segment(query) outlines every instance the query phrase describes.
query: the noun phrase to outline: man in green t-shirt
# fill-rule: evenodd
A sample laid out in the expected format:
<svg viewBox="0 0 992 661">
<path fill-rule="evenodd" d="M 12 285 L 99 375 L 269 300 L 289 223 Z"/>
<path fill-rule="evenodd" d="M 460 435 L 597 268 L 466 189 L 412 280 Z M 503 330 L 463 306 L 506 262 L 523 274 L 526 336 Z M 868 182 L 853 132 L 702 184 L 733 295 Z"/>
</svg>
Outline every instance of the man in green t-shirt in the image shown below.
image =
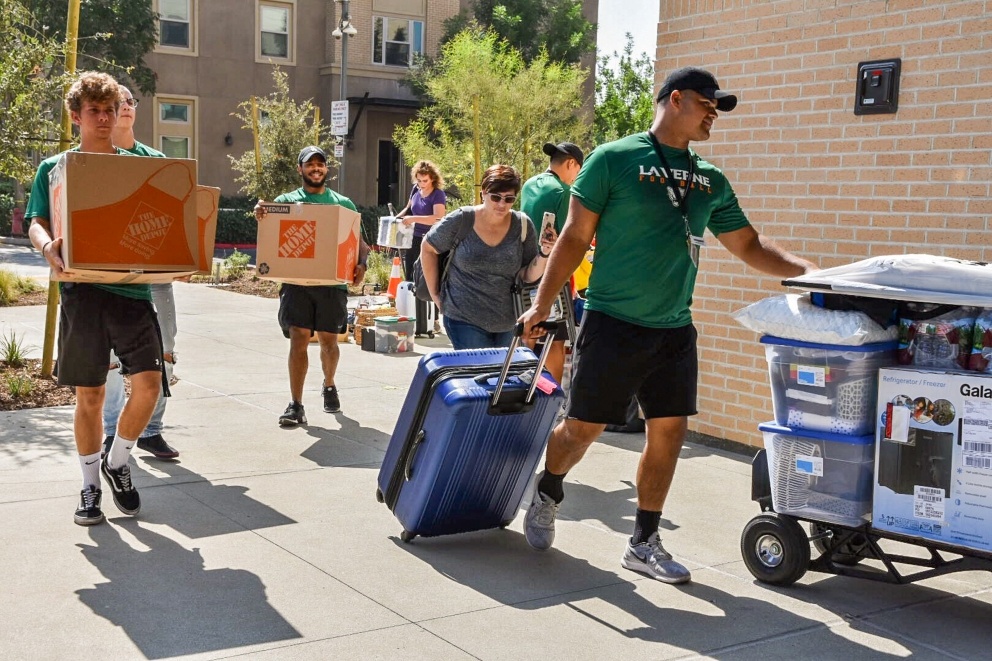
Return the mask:
<svg viewBox="0 0 992 661">
<path fill-rule="evenodd" d="M 102 523 L 100 477 L 101 472 L 111 488 L 115 504 L 124 514 L 135 515 L 140 511 L 140 498 L 132 482 L 128 462 L 135 441 L 148 422 L 163 386 L 162 347 L 148 285 L 98 285 L 62 282 L 58 346 L 58 383 L 75 387 L 76 401 L 74 420 L 75 441 L 83 474 L 83 491 L 73 520 L 81 526 Z M 73 122 L 79 126 L 81 153 L 127 154 L 113 145 L 112 131 L 116 124 L 120 103 L 119 86 L 110 75 L 84 71 L 71 86 L 65 100 Z M 49 220 L 49 174 L 59 160 L 60 155 L 42 161 L 36 174 L 26 214 L 32 221 L 29 232 L 32 243 L 44 256 L 55 273 L 61 273 L 64 264 L 60 256 L 62 238 L 52 238 Z M 113 349 L 131 377 L 132 392 L 120 416 L 117 427 L 118 439 L 101 461 L 102 413 L 108 369 L 108 358 Z"/>
<path fill-rule="evenodd" d="M 525 524 L 527 541 L 537 549 L 550 549 L 554 539 L 554 522 L 563 494 L 563 477 L 582 457 L 608 424 L 623 424 L 630 398 L 635 395 L 646 417 L 646 442 L 637 471 L 637 503 L 634 532 L 620 564 L 666 583 L 690 581 L 690 572 L 665 550 L 657 533 L 661 515 L 687 429 L 688 415 L 695 415 L 697 375 L 696 336 L 690 310 L 703 232 L 707 228 L 731 253 L 755 269 L 781 277 L 793 277 L 818 268 L 812 263 L 786 252 L 751 228 L 724 173 L 692 152 L 689 142 L 707 140 L 718 113 L 735 109 L 737 97 L 721 90 L 714 76 L 705 70 L 688 67 L 670 73 L 658 93 L 655 118 L 650 130 L 600 146 L 590 154 L 574 184 L 567 222 L 554 248 L 534 304 L 521 318 L 526 336 L 537 337 L 544 331 L 534 325 L 547 317 L 558 290 L 581 261 L 595 235 L 596 259 L 587 294 L 586 310 L 579 335 L 567 417 L 551 434 L 545 468 L 538 481 Z"/>
<path fill-rule="evenodd" d="M 521 190 L 521 209 L 534 222 L 536 234 L 542 232 L 544 213 L 553 214 L 556 233 L 560 234 L 565 222 L 570 199 L 570 187 L 582 167 L 584 156 L 580 148 L 572 143 L 565 142 L 557 144 L 544 143 L 543 152 L 550 157 L 549 167 L 546 171 L 532 177 L 525 182 Z M 545 366 L 558 382 L 562 381 L 565 359 L 565 342 L 568 338 L 568 329 L 561 325 L 557 331 Z M 567 299 L 571 301 L 571 292 L 569 287 Z"/>
<path fill-rule="evenodd" d="M 347 330 L 347 285 L 309 286 L 284 284 L 280 287 L 278 321 L 291 342 L 288 363 L 291 401 L 279 419 L 280 426 L 294 426 L 308 423 L 302 399 L 305 379 L 308 368 L 308 349 L 311 337 L 315 332 L 319 342 L 323 381 L 322 394 L 324 411 L 330 413 L 340 412 L 340 399 L 335 383 L 335 376 L 340 354 L 337 336 Z M 325 153 L 319 146 L 308 146 L 302 149 L 298 157 L 298 171 L 302 179 L 302 188 L 277 196 L 274 203 L 305 203 L 338 205 L 357 211 L 351 200 L 326 187 L 325 181 L 328 173 Z M 357 285 L 365 276 L 368 253 L 368 246 L 360 236 L 359 254 L 353 280 Z M 266 210 L 260 201 L 255 207 L 255 218 L 262 223 Z"/>
</svg>

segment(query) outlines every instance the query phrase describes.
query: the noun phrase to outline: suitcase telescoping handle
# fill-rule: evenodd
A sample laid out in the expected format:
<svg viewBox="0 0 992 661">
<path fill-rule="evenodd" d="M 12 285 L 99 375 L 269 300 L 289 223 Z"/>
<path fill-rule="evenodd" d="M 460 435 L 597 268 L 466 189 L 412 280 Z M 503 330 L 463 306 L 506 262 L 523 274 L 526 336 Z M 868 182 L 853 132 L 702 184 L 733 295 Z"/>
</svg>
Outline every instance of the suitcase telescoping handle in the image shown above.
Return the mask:
<svg viewBox="0 0 992 661">
<path fill-rule="evenodd" d="M 544 321 L 537 324 L 547 330 L 547 334 L 543 338 L 543 346 L 535 372 L 523 404 L 524 407 L 529 407 L 532 403 L 536 387 L 549 354 L 552 343 L 552 339 L 558 327 L 558 321 Z M 507 379 L 512 362 L 513 355 L 521 340 L 523 332 L 523 323 L 517 323 L 514 329 L 513 338 L 507 352 L 505 360 L 498 378 L 493 396 L 490 405 L 490 411 L 497 411 L 499 399 Z"/>
</svg>

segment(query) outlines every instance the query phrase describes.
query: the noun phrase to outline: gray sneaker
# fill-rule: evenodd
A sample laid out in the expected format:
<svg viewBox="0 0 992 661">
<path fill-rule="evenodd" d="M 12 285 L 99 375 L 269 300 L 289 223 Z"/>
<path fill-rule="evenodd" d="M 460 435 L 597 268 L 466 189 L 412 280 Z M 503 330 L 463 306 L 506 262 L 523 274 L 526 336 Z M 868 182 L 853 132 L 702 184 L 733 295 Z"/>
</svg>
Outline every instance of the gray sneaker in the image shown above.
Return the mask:
<svg viewBox="0 0 992 661">
<path fill-rule="evenodd" d="M 535 549 L 544 551 L 550 549 L 553 544 L 555 535 L 555 521 L 560 505 L 548 496 L 539 492 L 535 487 L 534 497 L 525 517 L 525 534 L 528 544 Z"/>
<path fill-rule="evenodd" d="M 624 568 L 644 574 L 666 583 L 676 584 L 690 581 L 691 575 L 688 569 L 674 560 L 672 556 L 663 547 L 659 536 L 657 532 L 651 535 L 647 541 L 633 546 L 629 540 L 621 563 Z"/>
</svg>

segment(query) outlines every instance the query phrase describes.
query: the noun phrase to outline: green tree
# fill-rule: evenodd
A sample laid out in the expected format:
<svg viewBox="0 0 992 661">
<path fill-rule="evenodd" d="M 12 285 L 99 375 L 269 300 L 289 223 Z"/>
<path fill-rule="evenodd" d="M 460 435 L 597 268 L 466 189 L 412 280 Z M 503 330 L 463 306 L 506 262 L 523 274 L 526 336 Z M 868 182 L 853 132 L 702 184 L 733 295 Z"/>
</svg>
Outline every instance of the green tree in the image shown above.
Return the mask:
<svg viewBox="0 0 992 661">
<path fill-rule="evenodd" d="M 287 74 L 278 67 L 274 67 L 272 76 L 275 91 L 265 97 L 258 97 L 257 104 L 260 118 L 259 127 L 259 137 L 261 157 L 261 170 L 256 170 L 255 150 L 250 150 L 237 157 L 229 156 L 233 169 L 240 174 L 235 178 L 241 185 L 241 192 L 258 199 L 271 200 L 280 194 L 299 188 L 301 180 L 297 168 L 298 152 L 306 145 L 321 144 L 321 138 L 328 139 L 330 128 L 322 122 L 314 127 L 315 107 L 310 99 L 298 104 L 290 95 Z M 239 104 L 239 111 L 232 114 L 243 122 L 243 128 L 251 132 L 253 124 L 251 98 Z M 329 155 L 328 165 L 333 166 L 338 163 Z"/>
<path fill-rule="evenodd" d="M 577 63 L 582 56 L 593 51 L 595 47 L 594 25 L 585 19 L 582 13 L 582 2 L 578 0 L 475 0 L 469 10 L 465 10 L 445 21 L 441 44 L 446 43 L 466 29 L 476 27 L 485 30 L 492 30 L 520 52 L 524 60 L 529 63 L 544 53 L 549 60 L 556 62 Z"/>
<path fill-rule="evenodd" d="M 579 66 L 553 62 L 543 52 L 527 64 L 520 53 L 492 32 L 482 33 L 468 29 L 444 45 L 438 61 L 421 81 L 433 103 L 421 109 L 411 124 L 396 129 L 393 136 L 409 165 L 420 159 L 429 159 L 439 166 L 447 181 L 455 185 L 467 201 L 474 184 L 474 122 L 473 99 L 478 98 L 481 159 L 483 168 L 495 163 L 512 165 L 526 175 L 545 165 L 546 157 L 539 147 L 547 140 L 568 140 L 581 144 L 588 141 L 590 127 L 578 113 L 582 103 L 582 84 L 588 74 Z"/>
<path fill-rule="evenodd" d="M 0 0 L 0 118 L 0 174 L 24 182 L 29 181 L 35 169 L 31 156 L 34 151 L 45 153 L 54 151 L 59 133 L 60 115 L 58 111 L 62 89 L 65 79 L 60 73 L 64 52 L 63 44 L 42 32 L 21 0 Z"/>
<path fill-rule="evenodd" d="M 102 71 L 110 74 L 123 84 L 136 86 L 144 96 L 155 94 L 156 75 L 144 62 L 144 57 L 155 47 L 159 20 L 149 0 L 83 0 L 81 4 L 78 30 L 77 69 Z M 25 0 L 38 25 L 46 26 L 47 35 L 64 42 L 68 4 L 67 0 Z"/>
<path fill-rule="evenodd" d="M 594 117 L 594 136 L 597 144 L 614 140 L 627 135 L 648 129 L 652 123 L 654 110 L 653 85 L 654 72 L 651 58 L 645 52 L 634 60 L 632 35 L 627 33 L 623 52 L 600 56 L 595 85 L 596 101 Z"/>
</svg>

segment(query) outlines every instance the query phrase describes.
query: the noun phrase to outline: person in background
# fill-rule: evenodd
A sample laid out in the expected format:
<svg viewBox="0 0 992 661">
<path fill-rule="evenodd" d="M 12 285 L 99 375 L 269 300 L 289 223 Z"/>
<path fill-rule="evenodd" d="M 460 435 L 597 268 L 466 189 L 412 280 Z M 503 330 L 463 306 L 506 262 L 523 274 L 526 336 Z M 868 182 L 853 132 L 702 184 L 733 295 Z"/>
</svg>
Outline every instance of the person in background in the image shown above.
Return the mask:
<svg viewBox="0 0 992 661">
<path fill-rule="evenodd" d="M 340 397 L 334 380 L 340 356 L 337 336 L 347 329 L 347 285 L 307 286 L 284 283 L 280 288 L 278 318 L 279 324 L 288 334 L 290 345 L 288 364 L 291 401 L 279 419 L 279 425 L 289 427 L 308 423 L 302 401 L 304 384 L 309 363 L 308 350 L 312 334 L 316 333 L 320 347 L 320 356 L 323 375 L 322 397 L 324 412 L 335 413 L 341 410 Z M 328 172 L 326 154 L 320 147 L 311 145 L 303 148 L 298 155 L 298 171 L 302 179 L 302 188 L 275 197 L 275 203 L 303 203 L 339 205 L 357 212 L 353 201 L 327 187 L 326 180 Z M 359 253 L 352 281 L 357 285 L 363 280 L 367 266 L 368 246 L 360 237 Z M 256 220 L 263 223 L 266 211 L 261 199 L 254 209 Z"/>
<path fill-rule="evenodd" d="M 75 386 L 74 436 L 83 476 L 83 487 L 73 521 L 79 525 L 94 525 L 103 522 L 101 473 L 110 487 L 116 505 L 124 514 L 137 515 L 142 502 L 132 482 L 128 460 L 136 440 L 149 421 L 164 384 L 162 345 L 148 285 L 108 285 L 65 282 L 60 284 L 61 298 L 58 345 L 58 384 Z M 112 132 L 118 117 L 121 95 L 117 82 L 105 73 L 82 72 L 71 86 L 64 101 L 73 123 L 79 126 L 80 145 L 72 151 L 132 156 L 114 146 Z M 49 176 L 62 154 L 43 160 L 37 171 L 25 217 L 32 218 L 28 236 L 57 275 L 65 268 L 60 255 L 63 238 L 50 235 Z M 131 376 L 131 393 L 120 415 L 116 435 L 109 450 L 101 460 L 102 418 L 109 355 L 113 349 Z"/>
<path fill-rule="evenodd" d="M 541 237 L 540 244 L 527 215 L 511 210 L 521 186 L 520 176 L 513 167 L 495 164 L 485 171 L 481 183 L 483 194 L 483 204 L 458 209 L 448 214 L 425 235 L 420 255 L 424 276 L 432 298 L 444 316 L 445 331 L 455 349 L 509 347 L 516 320 L 513 307 L 512 286 L 518 276 L 530 283 L 539 279 L 544 272 L 549 252 L 557 236 Z M 438 254 L 449 250 L 447 278 L 441 284 Z"/>
<path fill-rule="evenodd" d="M 581 169 L 584 158 L 582 151 L 577 145 L 569 142 L 556 144 L 546 142 L 543 146 L 543 152 L 551 158 L 548 169 L 527 180 L 521 189 L 521 210 L 531 218 L 536 232 L 540 232 L 543 225 L 543 218 L 545 213 L 555 214 L 555 231 L 560 234 L 565 224 L 570 198 L 570 187 Z M 547 368 L 556 381 L 561 383 L 565 364 L 565 342 L 568 338 L 568 328 L 562 323 L 556 332 L 546 364 Z M 567 299 L 571 302 L 571 290 Z"/>
<path fill-rule="evenodd" d="M 177 331 L 175 303 L 172 283 L 162 283 L 149 285 L 162 336 L 166 374 L 171 383 L 175 361 L 174 347 Z M 163 153 L 137 141 L 133 130 L 138 102 L 127 87 L 120 85 L 121 103 L 117 123 L 112 132 L 112 139 L 115 146 L 137 156 L 154 157 L 166 157 Z M 125 403 L 125 388 L 119 360 L 112 352 L 106 386 L 106 394 L 103 409 L 104 442 L 103 449 L 104 455 L 109 451 L 116 434 L 118 420 Z M 161 392 L 151 418 L 137 440 L 137 447 L 161 459 L 170 459 L 179 457 L 179 452 L 165 441 L 161 433 L 163 429 L 163 419 L 168 399 Z"/>
<path fill-rule="evenodd" d="M 659 92 L 651 130 L 602 145 L 591 152 L 573 186 L 568 218 L 532 307 L 521 316 L 525 335 L 539 338 L 545 331 L 536 324 L 547 318 L 558 291 L 581 261 L 596 236 L 595 265 L 591 273 L 584 316 L 575 349 L 577 357 L 566 418 L 551 432 L 544 471 L 539 477 L 525 521 L 526 540 L 534 549 L 547 550 L 553 545 L 557 512 L 564 497 L 563 480 L 608 424 L 624 424 L 630 399 L 635 395 L 646 417 L 646 440 L 637 471 L 637 504 L 633 529 L 620 565 L 669 584 L 690 581 L 690 571 L 664 549 L 658 531 L 663 508 L 687 432 L 688 416 L 696 414 L 697 366 L 696 331 L 690 309 L 704 231 L 708 229 L 730 253 L 761 272 L 791 278 L 818 268 L 814 264 L 787 252 L 752 228 L 723 172 L 691 151 L 690 142 L 707 140 L 719 112 L 729 112 L 737 106 L 737 97 L 721 90 L 713 74 L 690 66 L 670 73 Z"/>
<path fill-rule="evenodd" d="M 411 248 L 406 251 L 404 267 L 407 279 L 412 278 L 414 261 L 419 257 L 423 238 L 431 227 L 445 215 L 447 198 L 443 189 L 444 181 L 436 165 L 430 161 L 420 160 L 412 167 L 410 172 L 413 185 L 408 203 L 395 217 L 402 219 L 405 226 L 414 226 L 414 235 Z M 435 313 L 434 332 L 440 332 L 440 321 Z"/>
</svg>

